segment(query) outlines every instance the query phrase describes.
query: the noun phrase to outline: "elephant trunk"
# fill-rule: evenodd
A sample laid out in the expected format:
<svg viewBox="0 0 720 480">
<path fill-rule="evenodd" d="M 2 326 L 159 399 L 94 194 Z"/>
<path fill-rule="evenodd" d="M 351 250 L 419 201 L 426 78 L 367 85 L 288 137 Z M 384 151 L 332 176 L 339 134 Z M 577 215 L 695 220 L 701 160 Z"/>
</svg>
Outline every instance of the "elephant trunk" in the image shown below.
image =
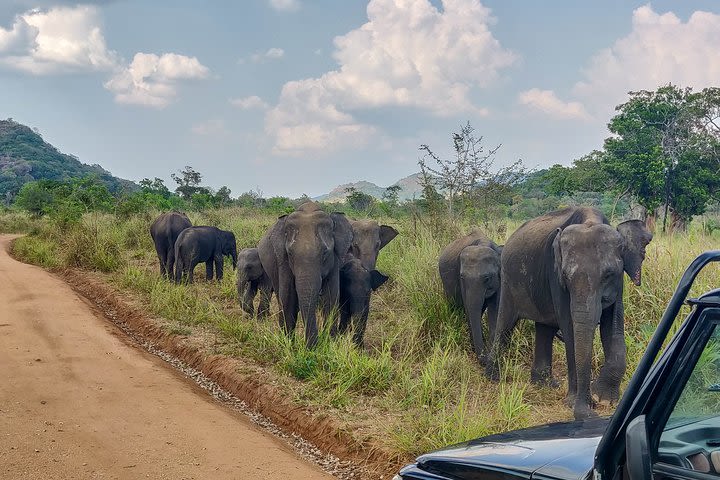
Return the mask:
<svg viewBox="0 0 720 480">
<path fill-rule="evenodd" d="M 299 309 L 305 324 L 306 332 L 306 341 L 308 348 L 314 347 L 317 342 L 318 336 L 318 332 L 316 316 L 317 307 L 322 284 L 322 280 L 320 275 L 296 275 L 295 282 L 298 299 Z"/>
<path fill-rule="evenodd" d="M 483 336 L 482 322 L 482 318 L 486 305 L 486 290 L 484 286 L 477 286 L 473 285 L 473 289 L 463 281 L 461 286 L 463 301 L 466 317 L 469 327 L 475 353 L 479 361 L 484 364 L 485 353 L 485 344 Z"/>
<path fill-rule="evenodd" d="M 592 401 L 590 390 L 591 368 L 594 334 L 601 315 L 601 303 L 598 295 L 586 295 L 571 298 L 571 314 L 575 360 L 574 372 L 570 371 L 570 375 L 575 374 L 576 390 L 576 396 L 574 406 L 574 412 L 576 420 L 594 416 L 591 409 Z"/>
</svg>

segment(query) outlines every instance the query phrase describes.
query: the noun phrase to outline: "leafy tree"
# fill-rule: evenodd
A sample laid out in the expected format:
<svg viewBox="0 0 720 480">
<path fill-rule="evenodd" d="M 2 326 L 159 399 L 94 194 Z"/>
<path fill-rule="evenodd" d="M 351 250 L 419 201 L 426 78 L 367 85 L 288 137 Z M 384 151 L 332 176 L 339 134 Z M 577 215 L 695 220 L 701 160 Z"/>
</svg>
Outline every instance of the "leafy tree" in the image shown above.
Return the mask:
<svg viewBox="0 0 720 480">
<path fill-rule="evenodd" d="M 175 190 L 184 200 L 191 200 L 193 196 L 198 193 L 209 193 L 206 188 L 200 187 L 202 176 L 203 175 L 196 171 L 191 166 L 187 166 L 180 172 L 180 176 L 174 173 L 170 175 L 178 185 Z"/>
<path fill-rule="evenodd" d="M 214 195 L 214 202 L 216 205 L 223 206 L 230 204 L 232 202 L 231 195 L 231 190 L 226 186 L 222 186 Z"/>
<path fill-rule="evenodd" d="M 382 199 L 387 203 L 392 206 L 398 205 L 399 193 L 401 189 L 400 185 L 393 185 L 386 188 L 382 195 Z"/>
<path fill-rule="evenodd" d="M 172 194 L 165 184 L 163 180 L 155 176 L 154 181 L 147 178 L 142 179 L 139 183 L 141 187 L 142 192 L 146 193 L 159 195 L 166 198 L 171 196 Z"/>
<path fill-rule="evenodd" d="M 356 189 L 354 187 L 350 187 L 345 190 L 348 194 L 345 201 L 353 210 L 360 212 L 364 212 L 368 210 L 375 202 L 375 198 L 372 196 Z"/>
<path fill-rule="evenodd" d="M 15 200 L 15 205 L 23 209 L 36 216 L 41 216 L 47 214 L 51 209 L 55 199 L 53 192 L 53 187 L 57 182 L 45 180 L 29 182 L 22 186 Z"/>
<path fill-rule="evenodd" d="M 703 214 L 708 200 L 716 195 L 719 184 L 717 178 L 718 169 L 719 133 L 717 126 L 720 115 L 720 89 L 713 88 L 694 93 L 691 88 L 682 89 L 673 85 L 667 85 L 653 92 L 647 91 L 631 92 L 629 101 L 617 107 L 618 113 L 610 121 L 609 128 L 613 136 L 605 140 L 605 153 L 602 162 L 604 169 L 619 189 L 630 193 L 651 213 L 664 204 L 663 231 L 666 227 L 668 214 L 673 215 L 673 225 L 682 228 L 694 215 Z"/>
</svg>

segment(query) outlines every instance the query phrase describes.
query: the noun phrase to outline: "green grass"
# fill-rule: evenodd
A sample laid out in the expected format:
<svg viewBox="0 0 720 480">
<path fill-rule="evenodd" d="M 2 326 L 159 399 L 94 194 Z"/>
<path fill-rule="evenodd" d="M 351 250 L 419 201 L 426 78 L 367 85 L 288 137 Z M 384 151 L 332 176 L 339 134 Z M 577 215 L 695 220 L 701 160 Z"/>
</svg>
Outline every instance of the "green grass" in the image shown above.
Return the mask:
<svg viewBox="0 0 720 480">
<path fill-rule="evenodd" d="M 532 325 L 522 321 L 515 332 L 503 375 L 505 381 L 499 384 L 486 381 L 476 361 L 462 313 L 447 304 L 437 275 L 437 257 L 442 247 L 467 227 L 454 226 L 435 234 L 421 222 L 386 220 L 400 230 L 400 235 L 381 252 L 377 268 L 392 277 L 373 297 L 364 350 L 355 349 L 349 337 L 330 339 L 325 327 L 315 350 L 306 349 L 302 326 L 289 338 L 280 331 L 277 322 L 277 305 L 273 303 L 273 317 L 263 322 L 245 317 L 238 306 L 234 272 L 227 264 L 222 282 L 205 282 L 201 273 L 194 285 L 175 285 L 161 279 L 148 230 L 154 214 L 142 215 L 123 220 L 107 215 L 90 214 L 78 225 L 66 229 L 45 221 L 33 223 L 32 234 L 15 242 L 15 254 L 29 262 L 48 267 L 71 266 L 108 273 L 108 280 L 143 299 L 152 313 L 168 320 L 168 331 L 180 335 L 213 335 L 216 351 L 254 362 L 268 370 L 299 404 L 316 407 L 401 453 L 413 454 L 487 434 L 573 417 L 563 402 L 565 389 L 538 388 L 528 383 L 532 355 Z M 658 235 L 648 247 L 641 288 L 625 282 L 625 305 L 628 358 L 627 381 L 640 358 L 685 267 L 698 254 L 718 244 L 718 232 L 707 234 L 699 221 L 687 234 Z M 194 225 L 211 224 L 234 231 L 240 248 L 254 246 L 276 217 L 238 208 L 190 213 Z M 696 295 L 715 287 L 718 270 L 715 265 L 703 272 L 692 292 Z M 555 376 L 565 380 L 564 351 L 557 342 L 554 355 Z M 500 244 L 519 225 L 509 224 L 506 232 L 499 228 L 490 233 Z M 602 351 L 596 334 L 595 369 L 602 363 Z M 0 224 L 21 224 L 23 220 L 0 217 Z"/>
</svg>

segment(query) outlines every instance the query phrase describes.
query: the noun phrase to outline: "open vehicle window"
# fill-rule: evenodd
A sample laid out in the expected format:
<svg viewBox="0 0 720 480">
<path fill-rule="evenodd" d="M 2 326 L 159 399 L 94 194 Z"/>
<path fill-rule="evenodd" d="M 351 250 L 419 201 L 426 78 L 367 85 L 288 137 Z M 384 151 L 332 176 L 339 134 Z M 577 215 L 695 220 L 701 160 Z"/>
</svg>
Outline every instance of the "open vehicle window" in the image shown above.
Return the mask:
<svg viewBox="0 0 720 480">
<path fill-rule="evenodd" d="M 674 408 L 662 432 L 656 457 L 659 462 L 699 472 L 720 475 L 720 328 L 714 324 L 711 333 Z"/>
</svg>

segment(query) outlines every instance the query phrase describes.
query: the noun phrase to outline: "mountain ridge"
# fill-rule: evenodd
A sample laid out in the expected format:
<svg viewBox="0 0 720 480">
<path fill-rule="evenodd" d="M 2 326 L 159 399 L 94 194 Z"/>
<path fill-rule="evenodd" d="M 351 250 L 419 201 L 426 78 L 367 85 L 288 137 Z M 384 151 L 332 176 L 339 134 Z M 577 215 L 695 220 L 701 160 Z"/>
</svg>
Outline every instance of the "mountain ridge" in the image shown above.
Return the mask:
<svg viewBox="0 0 720 480">
<path fill-rule="evenodd" d="M 414 173 L 398 180 L 388 187 L 381 187 L 374 183 L 364 180 L 338 185 L 329 192 L 312 198 L 314 200 L 332 203 L 343 202 L 349 194 L 348 189 L 353 189 L 372 196 L 378 200 L 382 199 L 383 193 L 391 186 L 399 186 L 398 197 L 399 201 L 409 200 L 420 197 L 422 193 L 422 188 L 419 180 L 422 174 L 418 173 Z"/>
</svg>

